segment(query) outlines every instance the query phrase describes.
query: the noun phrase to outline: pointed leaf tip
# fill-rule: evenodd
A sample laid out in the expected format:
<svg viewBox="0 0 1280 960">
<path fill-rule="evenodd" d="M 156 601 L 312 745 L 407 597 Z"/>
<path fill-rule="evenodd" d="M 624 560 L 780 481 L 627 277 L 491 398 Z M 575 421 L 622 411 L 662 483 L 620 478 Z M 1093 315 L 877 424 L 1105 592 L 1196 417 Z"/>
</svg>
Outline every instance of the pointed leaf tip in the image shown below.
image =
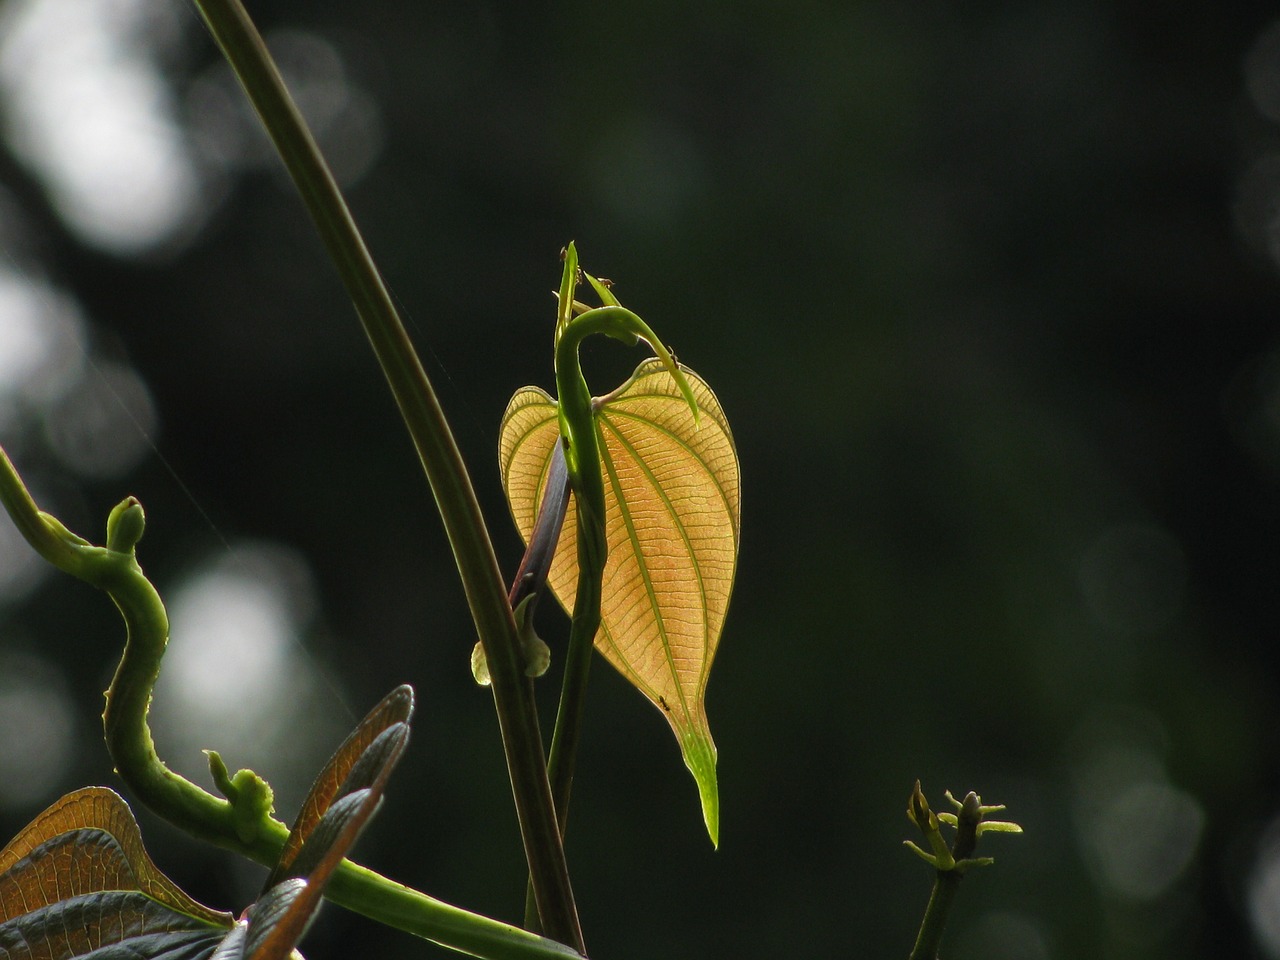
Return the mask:
<svg viewBox="0 0 1280 960">
<path fill-rule="evenodd" d="M 697 785 L 707 832 L 714 848 L 718 850 L 719 832 L 719 809 L 718 786 L 716 771 L 717 751 L 709 731 L 693 729 L 681 735 L 680 742 L 683 758 Z"/>
</svg>

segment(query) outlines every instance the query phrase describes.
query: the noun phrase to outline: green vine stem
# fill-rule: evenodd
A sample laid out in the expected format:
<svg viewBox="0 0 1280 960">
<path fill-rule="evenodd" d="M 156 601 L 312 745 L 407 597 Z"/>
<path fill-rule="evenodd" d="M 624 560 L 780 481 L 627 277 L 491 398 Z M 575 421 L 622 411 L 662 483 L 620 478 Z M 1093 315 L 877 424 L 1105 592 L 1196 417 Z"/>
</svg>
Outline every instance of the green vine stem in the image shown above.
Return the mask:
<svg viewBox="0 0 1280 960">
<path fill-rule="evenodd" d="M 598 428 L 591 405 L 591 395 L 580 366 L 578 347 L 593 321 L 574 316 L 574 293 L 580 272 L 575 244 L 570 243 L 565 251 L 555 336 L 555 370 L 561 441 L 568 479 L 575 500 L 578 579 L 557 714 L 548 760 L 548 772 L 561 835 L 566 827 L 577 745 L 579 741 L 594 638 L 600 623 L 601 584 L 608 551 L 605 533 L 605 494 L 600 465 Z"/>
<path fill-rule="evenodd" d="M 476 628 L 488 662 L 499 723 L 523 841 L 545 931 L 584 954 L 585 950 L 545 766 L 534 703 L 527 683 L 517 630 L 492 545 L 465 467 L 435 395 L 382 280 L 334 180 L 256 30 L 239 0 L 195 0 L 200 12 L 241 83 L 286 166 L 353 301 L 365 331 L 387 379 L 427 475 L 456 560 Z"/>
<path fill-rule="evenodd" d="M 156 754 L 146 715 L 168 637 L 168 619 L 162 600 L 137 563 L 135 549 L 146 523 L 141 505 L 132 496 L 114 508 L 108 521 L 106 547 L 95 546 L 66 529 L 59 521 L 38 509 L 4 450 L 0 447 L 0 497 L 16 525 L 39 554 L 60 569 L 108 593 L 125 620 L 127 635 L 124 653 L 107 693 L 104 725 L 108 746 L 122 780 L 143 802 L 185 832 L 248 857 L 267 866 L 274 866 L 289 830 L 268 814 L 269 806 L 260 800 L 267 786 L 246 770 L 232 778 L 240 789 L 227 791 L 235 800 L 217 798 L 169 769 Z M 569 960 L 580 955 L 570 947 L 435 899 L 346 860 L 333 875 L 325 896 L 373 919 L 445 946 L 490 960 Z M 210 756 L 216 780 L 228 781 L 220 759 Z M 251 781 L 258 789 L 244 789 Z"/>
</svg>

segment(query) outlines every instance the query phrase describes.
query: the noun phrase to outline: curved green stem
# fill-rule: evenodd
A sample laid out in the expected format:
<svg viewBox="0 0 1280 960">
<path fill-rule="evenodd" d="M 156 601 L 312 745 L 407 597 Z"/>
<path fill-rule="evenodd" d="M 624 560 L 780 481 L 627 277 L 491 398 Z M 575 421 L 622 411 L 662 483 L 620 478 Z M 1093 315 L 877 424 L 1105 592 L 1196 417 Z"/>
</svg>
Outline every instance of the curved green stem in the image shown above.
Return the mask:
<svg viewBox="0 0 1280 960">
<path fill-rule="evenodd" d="M 5 451 L 0 446 L 0 496 L 17 528 L 42 558 L 64 572 L 73 573 L 79 563 L 76 545 L 87 543 L 66 530 L 60 522 L 39 510 Z"/>
<path fill-rule="evenodd" d="M 36 551 L 59 568 L 106 592 L 121 612 L 127 632 L 124 654 L 107 692 L 104 722 L 107 744 L 122 780 L 143 803 L 183 831 L 272 867 L 277 860 L 289 829 L 264 813 L 264 809 L 217 798 L 169 769 L 156 754 L 147 718 L 152 693 L 168 638 L 169 621 L 161 598 L 136 561 L 135 548 L 145 528 L 142 507 L 132 496 L 114 508 L 108 521 L 106 546 L 96 546 L 68 531 L 60 522 L 39 510 L 4 451 L 0 447 L 0 500 Z M 563 960 L 580 956 L 570 947 L 442 902 L 390 880 L 347 860 L 336 871 L 325 894 L 330 899 L 369 917 L 448 947 L 494 960 Z"/>
<path fill-rule="evenodd" d="M 426 472 L 451 544 L 492 679 L 492 686 L 524 847 L 545 928 L 552 937 L 585 951 L 548 782 L 534 703 L 524 676 L 523 655 L 500 571 L 471 483 L 437 399 L 410 342 L 391 299 L 336 184 L 240 0 L 194 0 L 276 146 L 353 301 L 365 331 L 387 379 Z"/>
<path fill-rule="evenodd" d="M 590 392 L 581 370 L 579 348 L 583 338 L 597 332 L 635 340 L 635 331 L 611 316 L 594 310 L 572 317 L 573 292 L 578 270 L 576 250 L 571 243 L 567 249 L 560 296 L 561 312 L 555 343 L 555 363 L 559 421 L 568 478 L 576 503 L 578 579 L 557 715 L 548 762 L 548 772 L 561 833 L 566 827 L 577 745 L 579 741 L 594 638 L 600 623 L 601 584 L 608 553 L 605 531 L 605 491 L 600 464 L 600 438 Z"/>
</svg>

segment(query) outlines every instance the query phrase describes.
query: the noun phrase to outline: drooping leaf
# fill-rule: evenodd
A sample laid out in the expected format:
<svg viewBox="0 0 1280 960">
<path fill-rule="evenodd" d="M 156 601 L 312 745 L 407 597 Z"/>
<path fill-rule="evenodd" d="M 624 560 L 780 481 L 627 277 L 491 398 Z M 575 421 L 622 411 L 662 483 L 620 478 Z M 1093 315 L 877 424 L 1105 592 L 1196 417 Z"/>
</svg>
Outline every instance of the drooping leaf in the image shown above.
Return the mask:
<svg viewBox="0 0 1280 960">
<path fill-rule="evenodd" d="M 212 910 L 191 899 L 157 869 L 144 850 L 137 824 L 125 802 L 108 788 L 92 787 L 69 793 L 43 812 L 0 852 L 0 959 L 83 957 L 98 949 L 119 945 L 123 955 L 195 960 L 208 956 L 232 926 L 232 915 Z"/>
<path fill-rule="evenodd" d="M 628 382 L 596 405 L 605 484 L 608 555 L 602 587 L 601 626 L 594 643 L 601 653 L 663 712 L 674 731 L 686 763 L 697 781 L 707 826 L 714 843 L 718 838 L 718 796 L 715 771 L 716 753 L 704 707 L 707 681 L 726 615 L 736 567 L 740 511 L 739 468 L 729 425 L 712 391 L 693 371 L 683 367 L 701 416 L 698 424 L 672 375 L 656 357 L 641 363 Z M 499 457 L 502 480 L 516 524 L 526 542 L 532 530 L 559 437 L 556 401 L 544 391 L 530 386 L 513 396 L 501 424 Z M 571 503 L 551 569 L 550 582 L 563 607 L 571 611 L 576 588 L 576 517 Z"/>
</svg>

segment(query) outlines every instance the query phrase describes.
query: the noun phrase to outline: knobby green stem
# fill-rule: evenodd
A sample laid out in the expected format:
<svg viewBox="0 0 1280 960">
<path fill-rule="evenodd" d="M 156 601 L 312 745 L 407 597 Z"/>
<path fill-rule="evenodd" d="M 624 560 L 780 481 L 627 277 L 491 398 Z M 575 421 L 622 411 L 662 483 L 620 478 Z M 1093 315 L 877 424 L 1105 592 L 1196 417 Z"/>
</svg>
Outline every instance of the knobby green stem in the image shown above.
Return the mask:
<svg viewBox="0 0 1280 960">
<path fill-rule="evenodd" d="M 168 619 L 162 600 L 137 563 L 135 549 L 144 527 L 142 508 L 134 498 L 128 498 L 111 513 L 105 547 L 96 546 L 68 531 L 56 519 L 39 511 L 4 451 L 0 447 L 0 499 L 31 545 L 50 563 L 108 593 L 122 614 L 127 632 L 124 654 L 107 693 L 104 725 L 108 746 L 120 777 L 143 803 L 189 834 L 241 854 L 267 866 L 275 865 L 288 832 L 286 825 L 263 815 L 249 823 L 231 802 L 212 795 L 170 770 L 156 754 L 147 718 L 152 693 L 168 638 Z M 333 901 L 376 920 L 456 950 L 492 960 L 564 960 L 580 956 L 570 947 L 435 899 L 345 860 L 331 879 L 325 895 Z"/>
<path fill-rule="evenodd" d="M 524 676 L 523 657 L 506 591 L 471 483 L 441 409 L 387 291 L 336 184 L 258 34 L 239 0 L 194 0 L 276 146 L 351 297 L 423 464 L 449 539 L 488 664 L 503 743 L 527 860 L 545 930 L 554 938 L 585 952 L 547 775 L 533 698 Z"/>
</svg>

